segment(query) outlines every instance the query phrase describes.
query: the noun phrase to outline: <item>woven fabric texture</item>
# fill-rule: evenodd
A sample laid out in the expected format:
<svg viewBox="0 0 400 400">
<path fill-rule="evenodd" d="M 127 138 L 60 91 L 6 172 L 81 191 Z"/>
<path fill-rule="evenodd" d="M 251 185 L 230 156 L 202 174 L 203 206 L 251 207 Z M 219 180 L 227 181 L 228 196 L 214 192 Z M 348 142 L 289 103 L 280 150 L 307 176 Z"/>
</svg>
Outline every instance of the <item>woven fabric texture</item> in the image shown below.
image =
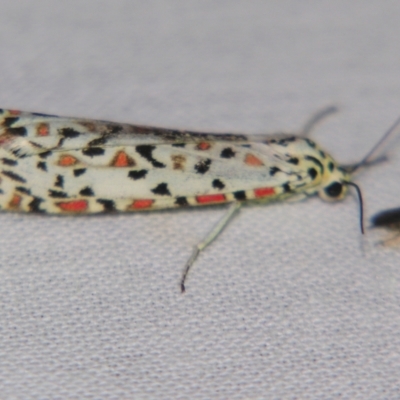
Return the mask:
<svg viewBox="0 0 400 400">
<path fill-rule="evenodd" d="M 0 398 L 5 399 L 302 399 L 395 399 L 400 397 L 400 249 L 390 249 L 377 245 L 383 234 L 368 229 L 364 237 L 359 233 L 357 199 L 352 189 L 344 202 L 326 203 L 316 197 L 304 202 L 245 207 L 217 240 L 198 259 L 188 279 L 185 295 L 180 294 L 179 278 L 191 250 L 222 216 L 225 209 L 216 207 L 124 215 L 65 217 L 0 213 Z M 2 1 L 0 17 L 0 106 L 61 115 L 210 131 L 255 133 L 299 130 L 312 112 L 334 103 L 342 112 L 323 123 L 312 136 L 340 162 L 349 163 L 360 160 L 400 114 L 400 3 L 396 1 L 242 1 L 68 0 Z M 393 144 L 388 161 L 362 171 L 354 179 L 362 187 L 367 217 L 382 209 L 400 206 L 400 147 Z"/>
</svg>

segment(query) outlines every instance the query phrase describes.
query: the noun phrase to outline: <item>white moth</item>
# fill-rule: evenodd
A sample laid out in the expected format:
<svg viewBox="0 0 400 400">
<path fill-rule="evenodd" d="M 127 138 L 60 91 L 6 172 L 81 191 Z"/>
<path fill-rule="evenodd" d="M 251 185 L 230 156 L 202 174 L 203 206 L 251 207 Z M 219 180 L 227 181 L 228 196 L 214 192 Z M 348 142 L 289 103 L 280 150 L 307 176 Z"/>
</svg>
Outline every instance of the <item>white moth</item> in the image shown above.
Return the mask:
<svg viewBox="0 0 400 400">
<path fill-rule="evenodd" d="M 9 110 L 0 110 L 0 209 L 10 211 L 73 214 L 151 210 L 232 203 L 224 217 L 202 242 L 197 245 L 185 268 L 181 283 L 182 292 L 187 273 L 200 251 L 215 239 L 243 203 L 250 202 L 264 202 L 306 198 L 318 194 L 323 200 L 342 200 L 349 185 L 355 186 L 361 198 L 360 190 L 351 180 L 351 175 L 358 167 L 366 165 L 382 142 L 394 129 L 395 125 L 361 163 L 351 166 L 341 166 L 306 135 L 320 119 L 335 110 L 331 107 L 313 117 L 305 127 L 302 135 L 254 135 L 205 133 L 55 116 Z"/>
</svg>

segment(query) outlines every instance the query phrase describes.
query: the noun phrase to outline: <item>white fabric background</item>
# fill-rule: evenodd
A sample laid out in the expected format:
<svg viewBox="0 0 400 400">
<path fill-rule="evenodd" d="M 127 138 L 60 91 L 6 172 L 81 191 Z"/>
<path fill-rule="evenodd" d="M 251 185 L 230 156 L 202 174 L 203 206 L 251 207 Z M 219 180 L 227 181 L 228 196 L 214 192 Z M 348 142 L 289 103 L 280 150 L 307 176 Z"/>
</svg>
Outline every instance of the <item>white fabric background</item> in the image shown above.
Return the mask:
<svg viewBox="0 0 400 400">
<path fill-rule="evenodd" d="M 150 213 L 69 218 L 8 214 L 0 214 L 0 398 L 5 399 L 110 399 L 157 398 L 195 399 L 294 398 L 394 399 L 400 397 L 400 281 L 400 250 L 377 247 L 380 236 L 369 231 L 364 239 L 359 234 L 357 201 L 353 193 L 340 203 L 328 204 L 315 197 L 307 202 L 246 207 L 213 245 L 200 256 L 187 282 L 187 294 L 179 292 L 179 276 L 192 248 L 225 212 L 219 207 Z M 21 0 L 0 2 L 0 105 L 6 108 L 155 125 L 218 131 L 269 132 L 298 129 L 314 111 L 331 104 L 342 106 L 342 112 L 322 125 L 313 137 L 341 162 L 359 161 L 400 114 L 400 2 L 394 1 L 192 1 Z M 400 205 L 400 147 L 396 148 L 388 162 L 359 173 L 356 180 L 363 188 L 367 217 L 379 210 Z"/>
</svg>

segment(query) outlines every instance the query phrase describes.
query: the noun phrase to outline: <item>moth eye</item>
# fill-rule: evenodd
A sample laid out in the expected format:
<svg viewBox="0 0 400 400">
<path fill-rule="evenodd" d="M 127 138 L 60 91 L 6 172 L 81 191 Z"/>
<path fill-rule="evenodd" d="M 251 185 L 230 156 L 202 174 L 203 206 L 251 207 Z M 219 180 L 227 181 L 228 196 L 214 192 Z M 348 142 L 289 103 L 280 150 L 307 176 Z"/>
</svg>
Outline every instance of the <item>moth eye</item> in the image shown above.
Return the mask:
<svg viewBox="0 0 400 400">
<path fill-rule="evenodd" d="M 338 197 L 342 193 L 343 185 L 342 183 L 338 182 L 334 182 L 328 186 L 324 189 L 326 194 L 330 197 Z"/>
</svg>

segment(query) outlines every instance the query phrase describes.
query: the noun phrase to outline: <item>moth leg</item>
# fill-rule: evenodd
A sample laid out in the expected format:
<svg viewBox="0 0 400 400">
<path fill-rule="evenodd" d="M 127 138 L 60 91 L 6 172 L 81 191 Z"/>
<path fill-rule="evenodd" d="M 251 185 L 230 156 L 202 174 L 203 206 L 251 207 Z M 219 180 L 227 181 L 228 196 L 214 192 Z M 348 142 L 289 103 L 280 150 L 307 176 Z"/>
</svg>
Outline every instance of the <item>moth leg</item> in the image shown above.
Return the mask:
<svg viewBox="0 0 400 400">
<path fill-rule="evenodd" d="M 306 193 L 297 193 L 299 194 L 294 194 L 294 195 L 286 199 L 284 200 L 289 203 L 301 201 L 309 197 L 311 197 Z"/>
<path fill-rule="evenodd" d="M 310 119 L 305 123 L 301 131 L 300 132 L 300 136 L 304 137 L 308 137 L 310 134 L 315 128 L 317 124 L 327 117 L 339 111 L 338 107 L 334 106 L 330 106 L 318 111 L 312 115 Z"/>
<path fill-rule="evenodd" d="M 242 202 L 233 202 L 230 206 L 225 214 L 218 223 L 207 235 L 202 241 L 195 246 L 193 251 L 185 266 L 180 285 L 181 287 L 181 291 L 185 293 L 185 281 L 189 271 L 194 262 L 197 258 L 200 252 L 205 249 L 208 245 L 216 239 L 216 238 L 223 230 L 241 206 Z"/>
</svg>

